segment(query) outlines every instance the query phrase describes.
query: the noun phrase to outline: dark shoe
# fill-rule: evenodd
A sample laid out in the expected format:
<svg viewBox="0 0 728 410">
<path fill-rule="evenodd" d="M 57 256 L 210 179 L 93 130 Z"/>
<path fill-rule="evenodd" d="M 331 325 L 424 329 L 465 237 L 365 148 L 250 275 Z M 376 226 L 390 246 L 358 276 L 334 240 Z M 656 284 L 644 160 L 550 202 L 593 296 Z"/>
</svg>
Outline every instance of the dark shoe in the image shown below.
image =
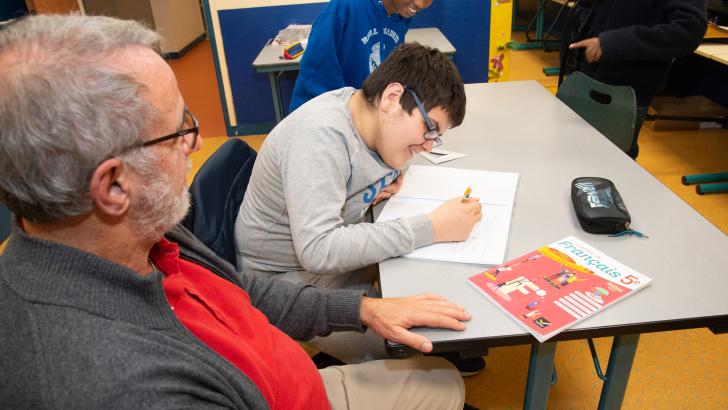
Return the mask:
<svg viewBox="0 0 728 410">
<path fill-rule="evenodd" d="M 486 364 L 484 359 L 482 357 L 464 358 L 460 357 L 459 352 L 449 352 L 445 353 L 437 353 L 432 355 L 442 357 L 452 363 L 458 370 L 463 377 L 472 376 L 479 373 L 484 369 Z"/>
<path fill-rule="evenodd" d="M 311 358 L 315 365 L 317 369 L 322 369 L 331 366 L 341 366 L 346 364 L 332 356 L 322 352 L 319 352 Z"/>
<path fill-rule="evenodd" d="M 452 362 L 459 371 L 461 376 L 465 377 L 472 376 L 479 373 L 484 369 L 486 365 L 485 360 L 481 357 L 476 357 L 474 358 L 460 358 L 456 361 Z"/>
<path fill-rule="evenodd" d="M 478 408 L 470 405 L 466 403 L 465 402 L 463 409 L 464 410 L 479 410 Z"/>
</svg>

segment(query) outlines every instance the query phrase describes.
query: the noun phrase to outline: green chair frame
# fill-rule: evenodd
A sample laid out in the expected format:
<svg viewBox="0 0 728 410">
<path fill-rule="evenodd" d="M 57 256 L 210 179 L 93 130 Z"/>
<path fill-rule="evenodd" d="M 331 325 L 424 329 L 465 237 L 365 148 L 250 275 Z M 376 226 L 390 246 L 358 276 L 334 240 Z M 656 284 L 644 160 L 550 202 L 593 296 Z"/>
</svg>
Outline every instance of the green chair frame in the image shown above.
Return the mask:
<svg viewBox="0 0 728 410">
<path fill-rule="evenodd" d="M 624 152 L 629 150 L 633 141 L 636 116 L 636 97 L 633 89 L 628 86 L 617 86 L 605 84 L 593 79 L 585 74 L 577 71 L 569 75 L 562 83 L 558 89 L 556 96 L 574 111 Z"/>
<path fill-rule="evenodd" d="M 696 192 L 701 195 L 709 193 L 724 193 L 728 192 L 728 172 L 719 172 L 721 173 L 699 174 L 689 175 L 681 177 L 683 185 L 696 184 Z"/>
</svg>

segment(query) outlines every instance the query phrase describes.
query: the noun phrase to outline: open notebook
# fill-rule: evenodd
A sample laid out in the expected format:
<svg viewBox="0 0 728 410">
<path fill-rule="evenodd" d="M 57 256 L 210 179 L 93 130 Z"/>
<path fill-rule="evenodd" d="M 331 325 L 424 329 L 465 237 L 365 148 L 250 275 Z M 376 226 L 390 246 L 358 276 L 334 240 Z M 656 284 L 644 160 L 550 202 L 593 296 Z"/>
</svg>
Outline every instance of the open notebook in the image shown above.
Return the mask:
<svg viewBox="0 0 728 410">
<path fill-rule="evenodd" d="M 412 258 L 489 265 L 502 264 L 504 258 L 518 177 L 518 173 L 484 171 L 428 166 L 412 165 L 404 176 L 404 183 L 399 193 L 390 198 L 377 219 L 380 222 L 431 212 L 447 200 L 462 195 L 469 185 L 472 189 L 471 196 L 480 198 L 483 209 L 483 218 L 474 228 L 469 238 L 463 242 L 453 242 L 439 243 L 417 249 L 413 252 L 403 256 Z"/>
</svg>

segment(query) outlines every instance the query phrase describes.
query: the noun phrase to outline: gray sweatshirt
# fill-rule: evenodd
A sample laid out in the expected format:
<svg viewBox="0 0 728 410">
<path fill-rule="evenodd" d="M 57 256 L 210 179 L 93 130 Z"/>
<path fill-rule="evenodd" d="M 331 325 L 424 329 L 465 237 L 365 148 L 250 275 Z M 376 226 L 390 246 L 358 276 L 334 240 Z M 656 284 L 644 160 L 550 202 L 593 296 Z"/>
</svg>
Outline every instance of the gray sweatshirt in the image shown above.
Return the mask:
<svg viewBox="0 0 728 410">
<path fill-rule="evenodd" d="M 381 223 L 364 223 L 364 215 L 379 192 L 396 179 L 400 172 L 387 166 L 377 153 L 366 146 L 354 126 L 348 104 L 355 89 L 347 87 L 323 94 L 299 108 L 281 122 L 267 137 L 258 155 L 246 193 L 236 221 L 235 232 L 238 254 L 238 268 L 247 273 L 277 274 L 293 271 L 304 271 L 317 274 L 341 274 L 411 252 L 416 248 L 434 243 L 434 235 L 430 219 L 424 215 Z"/>
</svg>

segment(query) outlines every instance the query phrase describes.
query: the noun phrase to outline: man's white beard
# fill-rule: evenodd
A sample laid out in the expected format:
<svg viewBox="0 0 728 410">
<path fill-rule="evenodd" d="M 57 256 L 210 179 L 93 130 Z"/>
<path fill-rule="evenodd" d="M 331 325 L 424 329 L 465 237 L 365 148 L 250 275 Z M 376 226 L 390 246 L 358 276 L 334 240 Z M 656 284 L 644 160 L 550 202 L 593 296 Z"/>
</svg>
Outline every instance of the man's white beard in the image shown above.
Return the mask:
<svg viewBox="0 0 728 410">
<path fill-rule="evenodd" d="M 130 222 L 137 233 L 144 239 L 155 242 L 159 241 L 166 232 L 183 220 L 189 210 L 190 204 L 190 196 L 187 185 L 183 187 L 180 193 L 174 193 L 169 175 L 162 173 L 156 172 L 152 175 L 142 175 L 141 179 L 145 181 L 139 192 L 138 200 L 132 206 L 129 212 Z M 188 160 L 186 169 L 190 169 L 190 161 Z"/>
</svg>

